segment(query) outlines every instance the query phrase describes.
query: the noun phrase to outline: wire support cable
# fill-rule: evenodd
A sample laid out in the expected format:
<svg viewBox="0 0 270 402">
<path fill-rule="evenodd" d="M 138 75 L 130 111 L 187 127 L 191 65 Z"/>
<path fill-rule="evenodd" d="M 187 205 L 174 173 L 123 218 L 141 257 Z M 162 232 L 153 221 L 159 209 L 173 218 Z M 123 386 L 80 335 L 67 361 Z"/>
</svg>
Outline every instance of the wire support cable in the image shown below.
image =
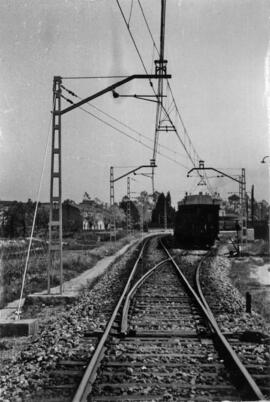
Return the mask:
<svg viewBox="0 0 270 402">
<path fill-rule="evenodd" d="M 171 103 L 169 107 L 169 111 L 166 110 L 164 106 L 163 105 L 163 110 L 164 110 L 167 116 L 169 116 L 169 113 L 173 110 L 171 110 L 173 105 L 175 109 L 180 120 L 182 127 L 183 127 L 184 135 L 186 135 L 189 140 L 190 145 L 193 149 L 194 151 L 194 155 L 196 152 L 197 159 L 200 160 L 201 159 L 195 150 L 194 146 L 193 146 L 189 135 L 184 123 L 178 107 L 177 105 L 168 79 L 166 79 L 167 83 L 167 89 L 168 87 L 172 97 L 172 99 Z M 157 51 L 158 55 L 160 55 L 160 53 L 157 46 L 155 41 L 147 19 L 141 3 L 140 0 L 138 0 L 138 3 L 143 16 L 143 18 L 150 36 L 153 43 L 153 45 Z M 192 155 L 189 155 L 190 159 L 194 166 L 195 166 L 195 162 L 191 156 Z M 181 139 L 182 146 L 183 145 L 186 152 L 188 153 L 187 149 L 185 148 L 184 144 Z M 173 126 L 171 119 L 170 117 L 170 121 Z M 175 131 L 177 135 L 178 134 L 176 129 Z"/>
<path fill-rule="evenodd" d="M 172 97 L 172 102 L 178 116 L 183 129 L 184 134 L 188 140 L 190 148 L 193 153 L 193 157 L 186 147 L 186 146 L 173 122 L 162 102 L 161 107 L 173 127 L 175 132 L 190 160 L 193 166 L 196 167 L 196 163 L 201 159 L 194 147 L 184 123 L 178 107 L 177 105 L 168 78 L 167 81 L 167 87 L 168 87 Z M 141 62 L 145 72 L 148 74 L 146 67 L 135 41 L 134 37 L 126 20 L 125 16 L 121 7 L 118 0 L 116 0 L 122 16 L 136 50 Z M 142 6 L 140 0 L 138 0 L 138 3 L 143 16 L 143 18 L 150 36 L 153 43 L 154 48 L 156 49 L 160 58 L 160 53 L 158 49 L 156 44 L 148 22 Z M 207 183 L 209 191 L 213 194 L 213 191 L 211 187 L 208 179 L 206 178 Z M 159 134 L 157 128 L 156 130 L 155 139 L 155 143 L 157 143 Z M 150 84 L 155 95 L 157 96 L 152 83 L 150 79 Z M 157 147 L 158 146 L 154 145 L 154 159 L 155 157 L 155 153 L 157 153 Z M 201 173 L 197 172 L 198 175 L 201 179 Z M 172 103 L 169 108 L 172 109 Z"/>
<path fill-rule="evenodd" d="M 149 74 L 148 72 L 145 64 L 142 57 L 135 40 L 133 35 L 131 31 L 127 20 L 125 16 L 121 6 L 119 2 L 119 0 L 116 0 L 118 7 L 121 13 L 123 19 L 127 28 L 131 39 L 138 55 L 144 70 L 147 75 Z M 150 86 L 153 87 L 153 85 L 150 79 L 149 78 Z"/>
<path fill-rule="evenodd" d="M 43 158 L 42 169 L 39 184 L 37 195 L 37 199 L 34 213 L 31 231 L 29 243 L 28 247 L 27 252 L 26 260 L 24 270 L 22 283 L 19 301 L 18 307 L 16 313 L 15 312 L 17 321 L 18 320 L 20 319 L 23 294 L 26 278 L 26 276 L 29 264 L 30 254 L 31 249 L 33 240 L 33 237 L 35 226 L 37 215 L 38 207 L 40 199 L 40 195 L 44 176 L 46 162 L 48 153 L 49 145 L 50 134 L 52 123 L 52 117 L 49 124 L 47 139 L 45 150 Z M 53 108 L 54 110 L 55 100 L 56 98 L 54 94 L 53 104 Z"/>
<path fill-rule="evenodd" d="M 126 128 L 138 135 L 138 136 L 143 138 L 152 144 L 153 140 L 147 136 L 137 130 L 136 130 L 120 120 L 108 113 L 104 111 L 100 108 L 94 105 L 87 101 L 87 105 L 96 110 L 104 115 L 109 118 Z M 165 149 L 176 157 L 178 155 L 179 157 L 183 157 L 183 154 L 181 154 L 163 144 L 161 144 L 157 145 L 161 148 Z M 62 85 L 62 88 L 68 92 L 68 93 L 77 98 L 82 101 L 82 98 L 78 95 L 73 92 Z M 67 98 L 63 95 L 61 95 L 66 101 L 72 104 L 74 102 Z"/>
<path fill-rule="evenodd" d="M 129 14 L 128 25 L 130 24 L 131 16 L 132 18 L 133 4 L 134 0 L 131 0 L 131 5 Z"/>
<path fill-rule="evenodd" d="M 124 21 L 129 33 L 136 50 L 146 74 L 148 74 L 145 64 L 140 53 L 137 45 L 133 35 L 127 23 L 127 21 L 120 4 L 118 0 L 116 0 L 117 4 L 119 8 Z M 155 44 L 155 42 L 144 12 L 142 7 L 141 4 L 139 4 L 142 11 L 143 12 L 144 20 L 146 24 L 154 45 L 157 50 L 156 42 Z M 189 157 L 191 161 L 193 166 L 195 166 L 195 161 L 193 161 L 191 156 L 184 145 L 184 142 L 180 139 L 180 135 L 175 128 L 175 131 Z M 184 132 L 188 137 L 187 132 L 187 131 L 175 102 L 175 99 L 173 98 L 175 105 L 179 115 L 180 120 L 182 124 Z M 173 126 L 172 120 L 168 115 L 168 114 L 163 105 L 162 104 L 162 109 L 164 110 L 166 114 L 169 118 L 169 120 Z M 150 81 L 152 89 L 155 95 L 157 96 L 157 95 L 153 87 L 153 85 L 151 81 Z M 167 82 L 169 86 L 168 79 L 167 81 Z M 189 140 L 191 142 L 190 137 Z"/>
<path fill-rule="evenodd" d="M 110 75 L 106 76 L 74 76 L 60 77 L 63 79 L 70 80 L 87 79 L 105 79 L 126 78 L 129 76 L 125 75 L 113 75 L 109 76 Z"/>
<path fill-rule="evenodd" d="M 97 116 L 93 113 L 86 109 L 82 107 L 78 107 L 80 109 L 97 120 L 108 126 L 114 130 L 133 140 L 135 142 L 140 144 L 146 148 L 152 150 L 152 147 L 141 140 L 136 139 L 136 138 L 117 127 L 101 118 Z M 188 167 L 184 165 L 180 162 L 166 155 L 159 151 L 157 153 L 163 157 L 173 162 L 186 169 L 190 169 Z M 72 104 L 73 104 L 73 101 L 69 99 L 62 95 L 61 95 L 63 99 Z"/>
<path fill-rule="evenodd" d="M 157 52 L 158 56 L 160 56 L 160 53 L 155 41 L 152 33 L 148 22 L 147 20 L 142 6 L 140 0 L 138 0 L 138 3 L 143 16 L 143 18 L 145 22 L 147 28 L 150 36 L 153 43 L 153 45 Z"/>
<path fill-rule="evenodd" d="M 81 110 L 90 115 L 99 121 L 108 126 L 114 130 L 117 131 L 122 134 L 145 147 L 146 148 L 152 150 L 152 147 L 146 144 L 142 141 L 137 139 L 120 129 L 108 122 L 107 122 L 94 114 L 90 112 L 84 108 L 80 107 Z M 177 164 L 186 169 L 188 169 L 188 167 L 179 162 L 172 158 L 166 155 L 159 151 L 157 151 L 158 154 L 163 157 Z"/>
</svg>

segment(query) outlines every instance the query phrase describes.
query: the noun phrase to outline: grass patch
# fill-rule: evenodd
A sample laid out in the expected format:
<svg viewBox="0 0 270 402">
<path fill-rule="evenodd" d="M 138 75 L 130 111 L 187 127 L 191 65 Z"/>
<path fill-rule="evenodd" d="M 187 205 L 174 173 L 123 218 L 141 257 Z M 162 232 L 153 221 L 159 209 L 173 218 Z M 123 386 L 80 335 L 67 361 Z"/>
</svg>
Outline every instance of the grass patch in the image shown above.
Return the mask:
<svg viewBox="0 0 270 402">
<path fill-rule="evenodd" d="M 93 267 L 100 259 L 113 254 L 125 245 L 129 243 L 133 237 L 129 236 L 115 242 L 109 242 L 91 250 L 63 250 L 63 271 L 64 281 L 68 281 L 85 271 Z M 0 275 L 0 281 L 3 285 L 0 289 L 0 308 L 2 308 L 9 302 L 18 299 L 20 296 L 23 274 L 25 265 L 25 255 L 18 258 L 1 258 Z M 23 296 L 29 295 L 28 294 L 41 291 L 47 289 L 47 277 L 48 255 L 45 251 L 44 253 L 30 256 Z M 59 286 L 59 261 L 56 259 L 53 263 L 51 275 L 51 287 Z"/>
</svg>

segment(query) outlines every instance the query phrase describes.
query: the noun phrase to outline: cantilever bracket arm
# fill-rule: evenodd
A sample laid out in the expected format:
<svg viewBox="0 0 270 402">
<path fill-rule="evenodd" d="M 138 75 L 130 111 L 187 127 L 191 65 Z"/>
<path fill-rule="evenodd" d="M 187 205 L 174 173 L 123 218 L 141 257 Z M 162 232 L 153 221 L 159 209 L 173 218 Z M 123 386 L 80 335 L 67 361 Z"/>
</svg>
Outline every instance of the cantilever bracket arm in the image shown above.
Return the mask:
<svg viewBox="0 0 270 402">
<path fill-rule="evenodd" d="M 108 92 L 112 91 L 116 88 L 127 83 L 128 82 L 134 79 L 158 79 L 162 78 L 167 79 L 171 78 L 171 75 L 165 74 L 136 74 L 128 77 L 111 85 L 96 93 L 72 105 L 60 111 L 59 114 L 62 115 L 72 110 L 77 108 L 90 101 Z"/>
<path fill-rule="evenodd" d="M 132 173 L 135 175 L 140 175 L 151 178 L 152 177 L 152 173 L 134 173 L 136 172 Z M 155 165 L 154 167 L 156 167 Z"/>
<path fill-rule="evenodd" d="M 216 172 L 219 173 L 224 176 L 241 184 L 242 182 L 242 181 L 231 176 L 223 172 L 211 167 L 201 167 L 197 168 L 195 167 L 188 171 L 187 176 L 188 178 L 190 174 L 190 173 L 195 170 L 197 171 L 202 170 L 211 170 Z"/>
<path fill-rule="evenodd" d="M 115 182 L 129 175 L 130 174 L 136 174 L 135 172 L 140 169 L 143 168 L 149 167 L 153 168 L 157 167 L 157 165 L 153 165 L 154 164 L 150 165 L 142 165 L 126 173 L 111 181 L 112 182 L 114 183 Z"/>
</svg>

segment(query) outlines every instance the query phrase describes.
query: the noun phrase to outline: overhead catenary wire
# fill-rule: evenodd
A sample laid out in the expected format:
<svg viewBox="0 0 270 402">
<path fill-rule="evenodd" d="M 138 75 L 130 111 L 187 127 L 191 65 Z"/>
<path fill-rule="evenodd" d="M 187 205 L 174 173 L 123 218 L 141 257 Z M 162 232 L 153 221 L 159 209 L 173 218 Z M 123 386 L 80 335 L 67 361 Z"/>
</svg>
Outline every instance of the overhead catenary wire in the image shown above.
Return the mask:
<svg viewBox="0 0 270 402">
<path fill-rule="evenodd" d="M 144 70 L 147 75 L 148 73 L 148 72 L 142 57 L 140 52 L 137 46 L 136 42 L 130 29 L 128 21 L 127 21 L 121 6 L 118 0 L 116 0 L 118 6 L 124 21 L 128 30 L 132 41 L 137 53 L 139 57 Z M 151 80 L 150 81 L 151 83 Z M 152 83 L 151 84 L 152 86 Z"/>
<path fill-rule="evenodd" d="M 179 109 L 177 105 L 168 79 L 166 79 L 167 85 L 167 86 L 169 89 L 172 97 L 172 101 L 174 105 L 184 130 L 185 135 L 190 139 L 186 128 L 181 115 Z M 142 6 L 140 0 L 138 0 L 138 3 L 140 7 L 142 14 L 150 36 L 153 43 L 153 45 L 157 51 L 158 55 L 160 55 L 159 50 L 157 47 L 157 46 L 152 33 L 148 22 L 144 11 Z"/>
<path fill-rule="evenodd" d="M 145 147 L 146 148 L 152 150 L 151 146 L 146 144 L 141 140 L 139 140 L 135 138 L 131 135 L 122 130 L 108 122 L 101 118 L 97 116 L 93 113 L 86 109 L 82 107 L 78 107 L 80 109 L 89 115 L 116 131 L 117 131 L 122 134 Z M 166 155 L 159 151 L 158 150 L 158 154 L 167 159 L 173 162 L 186 169 L 188 169 L 188 167 L 176 160 Z M 73 101 L 69 99 L 62 95 L 61 95 L 63 99 L 72 104 L 73 104 Z"/>
<path fill-rule="evenodd" d="M 151 38 L 152 39 L 153 45 L 156 50 L 158 54 L 159 57 L 160 55 L 159 50 L 156 44 L 152 33 L 148 22 L 147 20 L 142 6 L 140 0 L 138 0 L 138 3 L 144 19 L 146 25 Z"/>
<path fill-rule="evenodd" d="M 121 14 L 129 33 L 137 53 L 142 64 L 144 70 L 147 75 L 148 73 L 148 72 L 142 57 L 135 40 L 130 28 L 128 24 L 125 16 L 121 6 L 118 0 L 116 0 L 118 6 L 120 10 Z M 195 164 L 190 154 L 187 150 L 182 140 L 181 140 L 176 128 L 175 127 L 175 131 L 177 135 L 177 136 L 180 140 L 191 161 L 193 166 L 195 166 Z M 154 89 L 151 81 L 150 80 L 152 89 L 155 95 L 157 95 Z M 162 106 L 162 110 L 168 115 L 166 110 L 165 109 L 163 104 Z M 184 125 L 183 124 L 184 132 L 185 133 L 187 133 L 187 131 Z M 152 33 L 151 36 L 153 43 L 155 43 L 154 39 Z M 148 23 L 147 25 L 150 32 L 151 32 L 149 25 Z M 180 121 L 183 123 L 181 116 L 180 117 Z M 144 19 L 146 22 L 146 18 L 144 13 Z M 156 44 L 155 47 L 157 47 Z"/>
<path fill-rule="evenodd" d="M 87 106 L 88 105 L 104 115 L 126 128 L 143 138 L 152 143 L 153 143 L 153 139 L 150 138 L 137 130 L 136 130 L 120 120 L 108 113 L 104 111 L 100 108 L 96 106 L 89 102 L 87 102 Z M 183 154 L 181 154 L 163 144 L 159 144 L 159 147 L 163 148 L 170 152 L 174 154 L 174 156 L 178 155 L 182 158 Z M 81 100 L 83 99 L 80 96 L 69 89 L 62 85 L 62 88 L 70 94 L 75 97 Z M 71 103 L 70 100 L 69 100 L 62 95 L 62 96 L 67 102 Z"/>
<path fill-rule="evenodd" d="M 152 139 L 137 130 L 136 130 L 120 120 L 108 113 L 104 111 L 100 108 L 94 105 L 89 102 L 87 102 L 88 105 L 96 110 L 106 116 L 128 129 L 141 137 L 145 138 L 148 141 L 152 143 L 153 141 Z M 172 153 L 175 155 L 179 155 L 181 158 L 184 154 L 181 154 L 163 144 L 159 144 L 159 147 L 163 148 Z M 67 92 L 81 100 L 82 98 L 76 94 L 72 91 L 63 86 L 61 87 L 67 91 Z"/>
<path fill-rule="evenodd" d="M 131 4 L 129 16 L 128 23 L 129 24 L 131 19 L 133 7 L 133 4 L 134 0 L 131 0 Z"/>
<path fill-rule="evenodd" d="M 163 104 L 161 104 L 163 110 L 167 116 L 169 120 L 172 125 L 177 136 L 185 150 L 194 168 L 197 160 L 197 163 L 201 159 L 196 151 L 192 143 L 189 135 L 185 126 L 174 97 L 169 81 L 167 79 L 167 84 L 171 94 L 174 104 L 174 106 L 183 128 L 184 134 L 188 138 L 189 144 L 196 159 L 194 161 L 190 153 L 187 149 L 179 134 L 170 117 Z M 125 16 L 121 7 L 118 0 L 116 0 L 121 12 L 123 18 L 127 27 L 137 52 L 145 70 L 145 65 L 139 51 L 135 41 L 134 37 L 131 32 L 130 28 L 127 24 Z M 150 36 L 154 46 L 160 56 L 159 51 L 157 47 L 152 33 L 148 22 L 146 17 L 142 6 L 140 0 L 137 1 L 139 5 L 146 25 Z M 213 193 L 213 191 L 206 175 L 206 179 L 209 191 Z M 201 175 L 198 171 L 197 173 L 201 178 Z M 152 85 L 153 92 L 156 94 L 154 89 Z"/>
<path fill-rule="evenodd" d="M 90 115 L 104 124 L 115 130 L 129 138 L 147 148 L 151 150 L 152 150 L 152 147 L 137 139 L 128 134 L 122 130 L 109 123 L 82 107 L 79 108 L 89 115 Z M 173 162 L 178 164 L 186 169 L 188 169 L 188 167 L 179 162 L 172 158 L 168 156 L 163 154 L 162 152 L 158 151 L 157 153 L 167 159 L 172 161 Z"/>
</svg>

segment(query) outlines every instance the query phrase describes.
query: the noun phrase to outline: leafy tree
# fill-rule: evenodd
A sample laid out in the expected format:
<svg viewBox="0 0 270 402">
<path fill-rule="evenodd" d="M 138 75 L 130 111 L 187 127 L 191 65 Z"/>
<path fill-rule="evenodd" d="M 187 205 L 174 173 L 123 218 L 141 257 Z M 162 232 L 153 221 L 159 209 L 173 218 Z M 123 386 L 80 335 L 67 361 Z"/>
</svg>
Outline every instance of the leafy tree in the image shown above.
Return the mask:
<svg viewBox="0 0 270 402">
<path fill-rule="evenodd" d="M 107 220 L 109 217 L 109 224 L 112 220 L 114 216 L 115 220 L 117 226 L 121 225 L 125 222 L 126 218 L 124 210 L 119 206 L 115 203 L 114 205 L 109 208 L 109 216 L 107 216 Z"/>
<path fill-rule="evenodd" d="M 128 197 L 124 196 L 122 200 L 119 205 L 119 206 L 124 212 L 127 217 L 127 214 L 128 202 L 130 202 L 130 210 L 132 223 L 135 225 L 139 223 L 140 219 L 139 211 L 138 210 L 134 202 L 128 200 Z"/>
<path fill-rule="evenodd" d="M 25 208 L 23 202 L 17 202 L 15 201 L 8 209 L 4 214 L 4 223 L 3 228 L 4 236 L 12 238 L 20 236 L 26 236 Z"/>
<path fill-rule="evenodd" d="M 155 225 L 160 226 L 164 226 L 165 220 L 165 214 L 166 212 L 167 220 L 167 225 L 170 226 L 173 224 L 175 214 L 175 210 L 171 205 L 171 196 L 169 191 L 166 196 L 166 198 L 163 192 L 158 197 L 155 207 L 152 212 L 152 224 Z"/>
<path fill-rule="evenodd" d="M 167 218 L 167 222 L 168 226 L 172 226 L 174 221 L 175 215 L 175 209 L 172 207 L 171 202 L 171 196 L 169 191 L 166 196 L 166 200 Z"/>
<path fill-rule="evenodd" d="M 43 206 L 39 206 L 37 211 L 36 224 L 37 229 L 44 229 L 48 230 L 49 216 L 49 211 L 44 208 Z"/>
<path fill-rule="evenodd" d="M 146 192 L 148 191 L 142 191 L 138 197 L 136 199 L 136 205 L 138 209 L 140 216 L 140 221 L 144 223 L 145 224 L 150 221 L 151 221 L 151 213 L 153 205 L 152 199 L 152 195 L 150 195 Z"/>
<path fill-rule="evenodd" d="M 152 198 L 153 196 L 153 202 L 156 203 L 161 193 L 157 191 L 154 192 Z"/>
<path fill-rule="evenodd" d="M 152 224 L 159 226 L 164 226 L 164 212 L 165 200 L 165 196 L 163 192 L 159 194 L 156 204 L 152 212 Z"/>
<path fill-rule="evenodd" d="M 80 210 L 75 206 L 73 201 L 69 200 L 65 200 L 62 205 L 62 211 L 63 227 L 63 231 L 66 232 L 74 232 L 78 231 L 82 229 L 82 218 L 80 212 Z"/>
</svg>

